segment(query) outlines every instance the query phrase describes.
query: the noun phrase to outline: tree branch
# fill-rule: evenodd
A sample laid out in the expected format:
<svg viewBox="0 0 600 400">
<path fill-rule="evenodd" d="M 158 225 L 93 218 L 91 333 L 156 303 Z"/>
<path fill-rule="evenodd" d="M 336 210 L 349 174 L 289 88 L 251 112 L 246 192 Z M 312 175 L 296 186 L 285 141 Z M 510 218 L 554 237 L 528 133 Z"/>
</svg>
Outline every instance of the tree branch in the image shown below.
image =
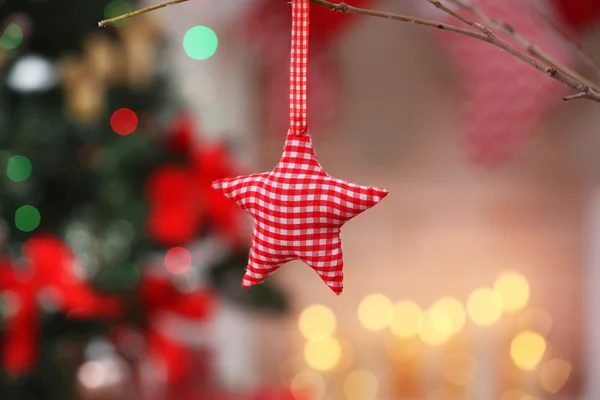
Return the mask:
<svg viewBox="0 0 600 400">
<path fill-rule="evenodd" d="M 531 55 L 554 67 L 573 79 L 581 82 L 595 91 L 600 93 L 600 88 L 593 82 L 582 76 L 568 67 L 560 63 L 551 56 L 527 40 L 517 32 L 515 28 L 504 21 L 489 17 L 479 8 L 472 4 L 468 4 L 461 0 L 447 0 L 452 3 L 471 13 L 479 18 L 487 24 L 503 32 L 510 37 L 527 51 Z"/>
<path fill-rule="evenodd" d="M 449 0 L 474 14 L 480 18 L 485 19 L 490 26 L 500 24 L 500 29 L 511 31 L 510 35 L 520 44 L 524 46 L 529 54 L 514 47 L 507 42 L 500 39 L 487 27 L 478 22 L 471 21 L 463 15 L 450 9 L 439 0 L 428 0 L 432 5 L 468 25 L 475 30 L 463 28 L 457 26 L 411 16 L 373 10 L 351 6 L 344 2 L 335 2 L 324 0 L 310 0 L 311 3 L 328 8 L 334 12 L 349 13 L 369 16 L 416 24 L 452 32 L 486 42 L 503 50 L 541 72 L 575 90 L 576 94 L 564 97 L 565 101 L 581 98 L 588 99 L 600 103 L 600 89 L 594 84 L 573 71 L 557 62 L 517 34 L 509 25 L 500 23 L 484 15 L 478 10 L 460 0 Z M 191 0 L 173 0 L 168 2 L 148 7 L 113 18 L 101 21 L 98 26 L 103 27 L 111 24 L 164 7 L 185 2 Z"/>
<path fill-rule="evenodd" d="M 177 4 L 186 2 L 191 0 L 172 0 L 167 2 L 147 7 L 128 13 L 112 18 L 100 21 L 98 24 L 99 27 L 105 27 L 111 24 L 119 22 L 139 15 L 147 13 L 152 11 L 170 6 Z"/>
</svg>

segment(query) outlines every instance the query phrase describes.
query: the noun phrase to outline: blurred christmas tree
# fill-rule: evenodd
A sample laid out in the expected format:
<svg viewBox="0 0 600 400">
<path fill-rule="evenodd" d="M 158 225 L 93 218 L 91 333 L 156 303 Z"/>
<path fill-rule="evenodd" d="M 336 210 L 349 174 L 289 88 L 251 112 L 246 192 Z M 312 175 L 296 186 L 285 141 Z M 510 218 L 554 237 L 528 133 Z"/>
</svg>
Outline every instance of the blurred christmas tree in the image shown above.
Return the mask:
<svg viewBox="0 0 600 400">
<path fill-rule="evenodd" d="M 244 271 L 248 249 L 238 241 L 239 215 L 235 206 L 210 190 L 210 181 L 235 171 L 225 146 L 199 142 L 184 104 L 168 80 L 168 67 L 160 56 L 163 41 L 159 27 L 149 18 L 137 18 L 114 28 L 98 29 L 97 22 L 101 16 L 112 17 L 136 6 L 134 2 L 98 0 L 0 0 L 0 172 L 0 248 L 13 265 L 32 263 L 23 250 L 31 240 L 46 234 L 59 239 L 75 254 L 78 270 L 68 275 L 93 284 L 95 289 L 120 294 L 136 300 L 139 278 L 144 275 L 144 267 L 157 259 L 163 260 L 169 249 L 189 255 L 189 260 L 182 264 L 180 256 L 175 266 L 161 265 L 177 278 L 199 276 L 206 278 L 224 296 L 255 308 L 280 312 L 287 308 L 283 293 L 267 283 L 246 293 L 238 286 Z M 44 356 L 52 341 L 99 332 L 105 326 L 94 324 L 93 311 L 84 320 L 70 321 L 64 298 L 57 312 L 42 314 L 42 343 L 37 366 L 45 372 L 27 371 L 46 380 L 40 387 L 44 395 L 30 393 L 33 398 L 53 398 L 48 388 L 53 386 L 63 399 L 64 383 L 73 377 L 63 367 L 61 380 L 49 372 L 57 372 L 56 355 Z M 12 308 L 7 296 L 3 296 L 4 324 L 0 323 L 0 334 L 8 336 L 7 310 Z M 213 243 L 200 256 L 185 249 L 198 242 Z M 126 307 L 137 320 L 145 313 L 135 307 L 140 301 L 134 301 Z M 9 292 L 11 280 L 0 280 L 0 291 Z M 66 286 L 62 292 L 74 296 L 75 291 Z M 6 398 L 0 386 L 0 398 Z M 18 379 L 5 379 L 14 384 Z M 58 328 L 61 335 L 52 335 Z"/>
</svg>

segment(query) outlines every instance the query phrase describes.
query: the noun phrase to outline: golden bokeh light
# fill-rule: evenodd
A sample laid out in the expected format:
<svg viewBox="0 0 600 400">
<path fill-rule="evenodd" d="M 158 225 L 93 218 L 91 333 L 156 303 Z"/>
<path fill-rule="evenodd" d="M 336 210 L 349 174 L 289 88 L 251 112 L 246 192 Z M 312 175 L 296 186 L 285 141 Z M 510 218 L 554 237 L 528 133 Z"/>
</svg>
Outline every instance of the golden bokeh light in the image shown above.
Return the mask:
<svg viewBox="0 0 600 400">
<path fill-rule="evenodd" d="M 392 318 L 389 325 L 391 332 L 400 338 L 404 339 L 414 337 L 418 335 L 423 313 L 420 307 L 416 303 L 404 300 L 395 304 L 393 310 Z"/>
<path fill-rule="evenodd" d="M 524 391 L 520 389 L 513 389 L 504 393 L 500 398 L 500 400 L 542 400 L 537 397 L 532 395 L 531 395 Z"/>
<path fill-rule="evenodd" d="M 451 333 L 458 333 L 464 326 L 466 322 L 466 312 L 462 303 L 458 300 L 454 298 L 450 297 L 445 297 L 438 300 L 433 304 L 431 308 L 443 311 L 450 318 L 451 322 Z"/>
<path fill-rule="evenodd" d="M 341 357 L 341 347 L 339 343 L 335 338 L 329 337 L 323 337 L 318 339 L 310 340 L 305 344 L 304 351 L 304 357 L 308 366 L 318 371 L 327 371 L 336 367 Z"/>
<path fill-rule="evenodd" d="M 476 361 L 473 355 L 463 351 L 456 351 L 445 356 L 443 364 L 443 372 L 446 379 L 451 383 L 457 386 L 465 386 L 473 380 L 476 370 Z"/>
<path fill-rule="evenodd" d="M 431 346 L 438 346 L 446 342 L 452 333 L 452 322 L 449 316 L 444 311 L 436 309 L 430 309 L 424 313 L 419 329 L 419 336 L 423 342 Z"/>
<path fill-rule="evenodd" d="M 319 400 L 323 398 L 326 392 L 326 384 L 324 378 L 320 375 L 312 371 L 304 371 L 297 374 L 292 380 L 290 386 L 293 397 L 297 400 L 307 400 L 305 399 Z"/>
<path fill-rule="evenodd" d="M 516 272 L 509 272 L 501 275 L 495 282 L 493 290 L 501 300 L 504 313 L 513 313 L 523 309 L 528 303 L 530 295 L 530 288 L 527 279 L 522 275 Z"/>
<path fill-rule="evenodd" d="M 390 299 L 382 294 L 372 294 L 365 296 L 359 305 L 358 310 L 358 317 L 362 325 L 367 329 L 373 331 L 380 331 L 388 327 L 393 315 L 394 308 Z"/>
<path fill-rule="evenodd" d="M 301 333 L 308 340 L 331 336 L 334 334 L 336 326 L 336 318 L 331 309 L 323 305 L 318 304 L 314 304 L 305 308 L 301 313 L 299 317 L 298 324 Z"/>
<path fill-rule="evenodd" d="M 375 400 L 379 390 L 379 384 L 377 379 L 373 374 L 368 371 L 362 370 L 357 370 L 348 374 L 348 375 L 344 382 L 343 389 L 344 393 L 348 400 Z"/>
<path fill-rule="evenodd" d="M 502 302 L 498 295 L 490 288 L 483 287 L 475 290 L 469 297 L 467 303 L 467 311 L 470 317 L 475 324 L 483 326 L 490 326 L 498 322 L 502 315 Z"/>
<path fill-rule="evenodd" d="M 532 370 L 536 368 L 542 359 L 546 350 L 546 340 L 539 334 L 532 331 L 525 331 L 518 334 L 511 342 L 510 351 L 511 357 L 516 366 L 525 370 Z"/>
<path fill-rule="evenodd" d="M 556 358 L 558 359 L 553 359 L 546 362 L 541 366 L 539 378 L 541 385 L 547 392 L 555 394 L 559 392 L 570 376 L 572 370 L 572 366 L 568 361 Z"/>
</svg>

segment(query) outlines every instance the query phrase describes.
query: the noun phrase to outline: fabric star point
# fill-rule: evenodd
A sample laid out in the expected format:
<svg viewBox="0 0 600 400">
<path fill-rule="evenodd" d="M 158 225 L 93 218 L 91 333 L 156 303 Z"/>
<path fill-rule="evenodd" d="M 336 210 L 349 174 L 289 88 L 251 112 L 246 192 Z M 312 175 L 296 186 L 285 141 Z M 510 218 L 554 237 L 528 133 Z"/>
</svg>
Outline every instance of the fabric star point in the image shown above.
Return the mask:
<svg viewBox="0 0 600 400">
<path fill-rule="evenodd" d="M 285 263 L 294 260 L 301 260 L 316 271 L 328 287 L 339 295 L 343 289 L 343 262 L 340 233 L 341 228 L 346 222 L 380 202 L 389 192 L 384 189 L 357 185 L 331 177 L 321 167 L 315 155 L 308 132 L 298 135 L 289 131 L 283 155 L 273 171 L 218 180 L 213 183 L 213 188 L 234 201 L 254 219 L 254 227 L 249 262 L 242 283 L 242 288 L 248 288 L 261 282 Z"/>
</svg>

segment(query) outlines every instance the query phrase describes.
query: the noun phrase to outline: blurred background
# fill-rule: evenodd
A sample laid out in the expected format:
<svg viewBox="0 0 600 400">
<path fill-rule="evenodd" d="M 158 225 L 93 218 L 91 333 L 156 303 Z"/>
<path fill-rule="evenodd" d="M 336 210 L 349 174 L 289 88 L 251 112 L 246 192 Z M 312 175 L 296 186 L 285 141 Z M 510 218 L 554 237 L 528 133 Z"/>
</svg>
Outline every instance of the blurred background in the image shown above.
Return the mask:
<svg viewBox="0 0 600 400">
<path fill-rule="evenodd" d="M 276 400 L 485 400 L 600 399 L 600 156 L 600 105 L 586 100 L 561 101 L 571 90 L 490 45 L 449 33 L 381 19 L 333 13 L 314 4 L 311 9 L 311 50 L 309 80 L 309 123 L 319 161 L 333 177 L 391 190 L 385 201 L 344 226 L 345 292 L 337 298 L 304 263 L 289 263 L 262 284 L 245 291 L 239 288 L 249 252 L 251 220 L 234 205 L 210 189 L 212 179 L 272 169 L 279 158 L 286 133 L 290 7 L 286 0 L 195 0 L 101 29 L 96 22 L 150 4 L 133 0 L 0 0 L 0 399 L 5 400 L 224 400 L 229 399 Z M 596 0 L 475 0 L 474 4 L 489 16 L 506 22 L 561 64 L 600 84 L 600 3 Z M 349 0 L 348 4 L 456 23 L 425 0 Z M 496 32 L 517 47 L 524 43 Z"/>
</svg>

